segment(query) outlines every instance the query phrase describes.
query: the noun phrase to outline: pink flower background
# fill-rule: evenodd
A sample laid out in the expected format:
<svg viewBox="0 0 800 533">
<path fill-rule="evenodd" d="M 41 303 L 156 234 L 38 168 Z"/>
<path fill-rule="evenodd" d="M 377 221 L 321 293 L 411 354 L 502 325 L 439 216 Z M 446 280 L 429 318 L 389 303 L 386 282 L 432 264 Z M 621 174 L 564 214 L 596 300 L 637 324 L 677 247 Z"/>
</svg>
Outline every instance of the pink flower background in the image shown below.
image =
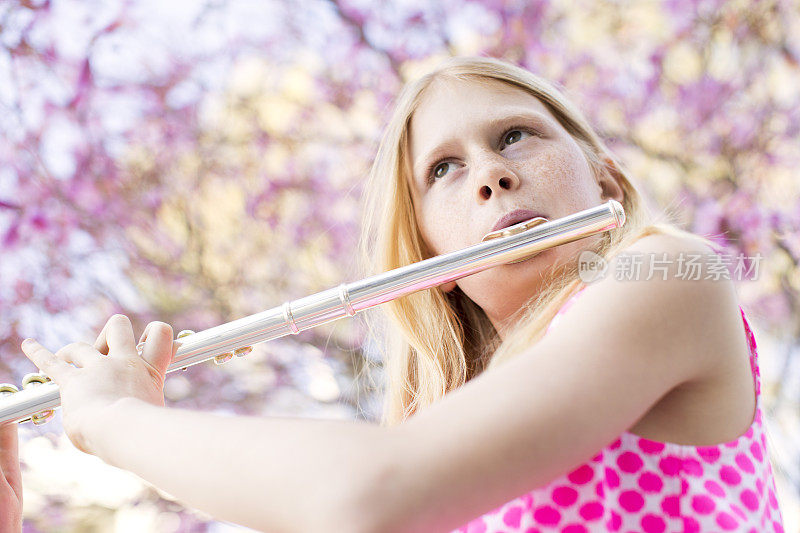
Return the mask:
<svg viewBox="0 0 800 533">
<path fill-rule="evenodd" d="M 354 279 L 360 193 L 394 98 L 402 85 L 449 55 L 478 54 L 508 59 L 558 83 L 587 116 L 665 219 L 713 238 L 733 254 L 763 257 L 756 276 L 736 282 L 763 350 L 765 397 L 787 531 L 798 531 L 800 500 L 800 312 L 800 11 L 793 1 L 738 2 L 681 0 L 645 2 L 517 2 L 448 0 L 441 2 L 311 1 L 307 2 L 185 1 L 9 0 L 0 4 L 0 333 L 0 381 L 17 383 L 35 369 L 18 348 L 23 337 L 34 336 L 53 349 L 74 341 L 92 341 L 111 313 L 131 316 L 137 336 L 151 319 L 196 332 Z M 166 391 L 170 406 L 235 413 L 377 419 L 380 407 L 380 360 L 360 319 L 334 323 L 255 347 L 254 353 L 221 366 L 206 363 L 169 376 Z M 26 531 L 241 531 L 183 506 L 134 477 L 76 451 L 62 433 L 58 414 L 47 426 L 21 426 Z M 363 375 L 366 364 L 376 366 L 375 381 Z"/>
</svg>

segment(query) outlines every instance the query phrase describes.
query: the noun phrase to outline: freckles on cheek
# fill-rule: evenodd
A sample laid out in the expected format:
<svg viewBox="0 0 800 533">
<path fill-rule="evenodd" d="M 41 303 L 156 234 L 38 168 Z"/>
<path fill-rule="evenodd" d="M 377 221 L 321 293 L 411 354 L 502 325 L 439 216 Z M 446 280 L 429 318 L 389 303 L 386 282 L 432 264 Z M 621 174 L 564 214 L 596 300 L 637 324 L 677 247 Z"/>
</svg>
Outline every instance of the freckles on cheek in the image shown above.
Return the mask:
<svg viewBox="0 0 800 533">
<path fill-rule="evenodd" d="M 534 174 L 538 173 L 548 177 L 558 178 L 559 181 L 567 181 L 574 178 L 576 173 L 580 167 L 576 164 L 580 161 L 574 157 L 575 155 L 562 149 L 555 149 L 544 152 L 532 162 Z"/>
<path fill-rule="evenodd" d="M 587 179 L 591 179 L 591 172 L 581 152 L 576 154 L 569 150 L 563 149 L 557 149 L 548 151 L 532 162 L 532 169 L 530 175 L 535 178 L 539 176 L 546 180 L 547 187 L 551 189 L 554 198 L 560 198 L 568 204 L 583 205 L 582 199 L 587 195 Z"/>
</svg>

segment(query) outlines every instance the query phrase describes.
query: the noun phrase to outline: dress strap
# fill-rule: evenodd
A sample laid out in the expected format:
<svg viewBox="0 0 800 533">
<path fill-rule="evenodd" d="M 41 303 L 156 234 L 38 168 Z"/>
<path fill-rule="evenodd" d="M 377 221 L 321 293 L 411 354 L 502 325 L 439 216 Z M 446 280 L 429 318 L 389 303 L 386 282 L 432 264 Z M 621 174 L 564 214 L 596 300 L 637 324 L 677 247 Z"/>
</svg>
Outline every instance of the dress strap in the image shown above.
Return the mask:
<svg viewBox="0 0 800 533">
<path fill-rule="evenodd" d="M 545 330 L 546 335 L 560 320 L 562 315 L 572 306 L 574 302 L 577 298 L 584 290 L 587 286 L 586 284 L 582 284 L 565 302 L 562 306 L 557 312 Z"/>
<path fill-rule="evenodd" d="M 757 347 L 754 335 L 745 314 L 743 308 L 739 305 L 740 312 L 742 317 L 745 332 L 750 352 L 750 357 L 751 371 L 754 377 L 756 390 L 757 394 L 761 395 L 761 384 L 760 373 L 757 354 Z"/>
</svg>

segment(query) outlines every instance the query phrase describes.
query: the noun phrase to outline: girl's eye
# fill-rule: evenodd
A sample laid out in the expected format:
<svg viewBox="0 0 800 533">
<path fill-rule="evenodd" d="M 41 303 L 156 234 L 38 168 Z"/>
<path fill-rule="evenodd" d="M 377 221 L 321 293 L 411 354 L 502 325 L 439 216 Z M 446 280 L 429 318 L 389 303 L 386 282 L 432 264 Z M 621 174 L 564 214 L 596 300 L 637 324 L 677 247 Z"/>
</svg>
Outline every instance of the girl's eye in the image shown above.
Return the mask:
<svg viewBox="0 0 800 533">
<path fill-rule="evenodd" d="M 446 171 L 447 167 L 452 163 L 446 162 L 442 162 L 434 167 L 433 170 L 433 178 L 440 178 L 444 176 L 447 172 Z M 441 172 L 444 168 L 445 172 Z"/>
<path fill-rule="evenodd" d="M 522 134 L 527 134 L 531 135 L 533 133 L 523 129 L 516 128 L 511 130 L 507 131 L 503 138 L 503 144 L 506 145 L 513 144 L 517 142 L 522 138 Z"/>
<path fill-rule="evenodd" d="M 519 142 L 523 138 L 523 134 L 536 136 L 539 133 L 524 127 L 517 126 L 506 131 L 502 138 L 502 144 L 499 150 L 502 150 L 505 146 Z M 453 163 L 445 161 L 433 163 L 427 170 L 428 182 L 430 184 L 443 177 L 448 173 L 448 169 Z"/>
</svg>

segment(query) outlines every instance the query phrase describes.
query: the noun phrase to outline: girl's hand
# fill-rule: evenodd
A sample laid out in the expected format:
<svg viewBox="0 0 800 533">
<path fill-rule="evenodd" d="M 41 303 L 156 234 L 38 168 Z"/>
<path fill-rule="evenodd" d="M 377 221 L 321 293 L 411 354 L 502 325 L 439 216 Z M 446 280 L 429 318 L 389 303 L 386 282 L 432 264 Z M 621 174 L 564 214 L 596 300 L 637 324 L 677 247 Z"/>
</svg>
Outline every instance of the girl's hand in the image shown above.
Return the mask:
<svg viewBox="0 0 800 533">
<path fill-rule="evenodd" d="M 167 368 L 177 348 L 173 343 L 172 328 L 167 324 L 160 322 L 151 322 L 141 337 L 145 344 L 141 356 L 137 353 L 131 321 L 124 315 L 111 316 L 93 345 L 78 342 L 68 345 L 53 354 L 33 339 L 26 339 L 22 344 L 22 348 L 27 357 L 44 373 L 59 386 L 64 429 L 68 437 L 79 450 L 91 454 L 96 454 L 96 437 L 93 431 L 103 431 L 95 423 L 121 399 L 136 398 L 155 405 L 164 406 L 163 386 Z"/>
<path fill-rule="evenodd" d="M 0 531 L 5 532 L 22 531 L 22 488 L 21 475 L 18 454 L 18 423 L 0 424 Z"/>
</svg>

